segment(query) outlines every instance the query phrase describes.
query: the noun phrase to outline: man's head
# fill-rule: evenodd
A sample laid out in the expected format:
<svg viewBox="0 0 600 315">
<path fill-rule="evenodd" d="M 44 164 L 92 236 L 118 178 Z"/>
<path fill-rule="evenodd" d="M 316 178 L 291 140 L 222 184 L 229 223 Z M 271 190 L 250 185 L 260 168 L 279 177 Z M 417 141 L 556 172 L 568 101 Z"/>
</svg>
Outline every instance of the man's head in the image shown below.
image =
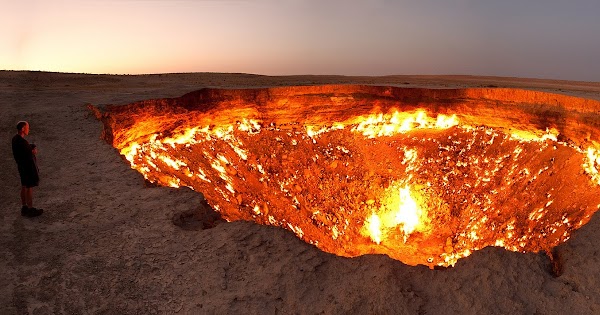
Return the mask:
<svg viewBox="0 0 600 315">
<path fill-rule="evenodd" d="M 24 121 L 19 121 L 17 125 L 17 129 L 19 134 L 28 135 L 29 131 L 29 126 L 28 122 Z"/>
</svg>

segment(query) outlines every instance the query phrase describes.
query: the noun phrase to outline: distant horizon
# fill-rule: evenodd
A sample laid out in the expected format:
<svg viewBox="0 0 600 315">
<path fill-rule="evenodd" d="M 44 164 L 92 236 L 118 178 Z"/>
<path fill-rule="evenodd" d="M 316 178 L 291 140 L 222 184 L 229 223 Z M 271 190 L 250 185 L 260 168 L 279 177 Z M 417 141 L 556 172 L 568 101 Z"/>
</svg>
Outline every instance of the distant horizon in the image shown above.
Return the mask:
<svg viewBox="0 0 600 315">
<path fill-rule="evenodd" d="M 24 70 L 0 69 L 0 72 L 31 72 L 55 74 L 91 75 L 125 76 L 141 76 L 164 75 L 191 74 L 231 74 L 256 76 L 279 77 L 310 76 L 329 76 L 352 77 L 370 77 L 374 78 L 379 77 L 462 77 L 485 78 L 513 79 L 528 80 L 557 81 L 591 83 L 600 83 L 600 81 L 570 80 L 565 79 L 545 78 L 528 77 L 508 76 L 488 75 L 466 74 L 397 74 L 375 75 L 354 75 L 332 74 L 287 74 L 275 75 L 255 73 L 235 72 L 219 72 L 207 71 L 185 72 L 173 72 L 151 73 L 102 73 L 80 72 L 55 71 L 35 70 Z"/>
</svg>

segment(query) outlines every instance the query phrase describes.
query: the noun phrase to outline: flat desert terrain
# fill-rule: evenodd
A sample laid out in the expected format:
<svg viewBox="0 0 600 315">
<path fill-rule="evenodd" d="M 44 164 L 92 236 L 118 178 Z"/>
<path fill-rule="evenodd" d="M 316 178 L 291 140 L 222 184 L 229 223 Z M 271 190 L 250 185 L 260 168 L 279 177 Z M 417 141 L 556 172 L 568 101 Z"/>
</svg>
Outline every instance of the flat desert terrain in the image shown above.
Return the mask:
<svg viewBox="0 0 600 315">
<path fill-rule="evenodd" d="M 456 76 L 388 76 L 384 77 L 294 76 L 277 77 L 241 74 L 196 73 L 126 76 L 0 71 L 0 151 L 0 314 L 385 314 L 600 314 L 600 218 L 597 214 L 558 248 L 564 271 L 558 278 L 549 271 L 549 258 L 541 253 L 517 253 L 494 247 L 485 248 L 458 262 L 452 269 L 432 270 L 424 266 L 409 266 L 383 255 L 368 255 L 355 258 L 337 257 L 300 240 L 288 230 L 242 221 L 224 223 L 207 230 L 184 230 L 172 223 L 175 214 L 196 209 L 202 200 L 202 195 L 187 188 L 147 187 L 141 174 L 132 169 L 114 148 L 101 139 L 102 123 L 88 110 L 87 105 L 126 104 L 140 100 L 175 97 L 203 88 L 244 88 L 294 85 L 359 84 L 438 88 L 487 87 L 506 87 L 542 91 L 600 100 L 600 83 L 575 82 L 511 78 Z M 29 120 L 31 131 L 28 140 L 38 145 L 41 183 L 34 191 L 34 205 L 44 209 L 42 217 L 26 218 L 20 215 L 19 178 L 9 143 L 19 120 Z"/>
</svg>

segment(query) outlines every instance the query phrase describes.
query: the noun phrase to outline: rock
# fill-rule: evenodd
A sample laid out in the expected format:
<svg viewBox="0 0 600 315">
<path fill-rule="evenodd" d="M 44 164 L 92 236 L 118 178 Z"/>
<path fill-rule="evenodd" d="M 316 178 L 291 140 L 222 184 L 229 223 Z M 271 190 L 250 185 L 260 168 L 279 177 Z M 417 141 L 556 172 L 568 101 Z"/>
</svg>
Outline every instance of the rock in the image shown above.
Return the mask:
<svg viewBox="0 0 600 315">
<path fill-rule="evenodd" d="M 450 237 L 449 236 L 446 240 L 445 247 L 444 245 L 444 250 L 446 253 L 450 253 L 453 252 L 453 247 L 452 238 Z"/>
<path fill-rule="evenodd" d="M 230 165 L 226 167 L 226 170 L 227 174 L 234 176 L 237 175 L 237 170 Z"/>
<path fill-rule="evenodd" d="M 312 177 L 312 171 L 311 173 L 310 169 L 304 169 L 304 175 L 307 179 L 308 178 Z"/>
</svg>

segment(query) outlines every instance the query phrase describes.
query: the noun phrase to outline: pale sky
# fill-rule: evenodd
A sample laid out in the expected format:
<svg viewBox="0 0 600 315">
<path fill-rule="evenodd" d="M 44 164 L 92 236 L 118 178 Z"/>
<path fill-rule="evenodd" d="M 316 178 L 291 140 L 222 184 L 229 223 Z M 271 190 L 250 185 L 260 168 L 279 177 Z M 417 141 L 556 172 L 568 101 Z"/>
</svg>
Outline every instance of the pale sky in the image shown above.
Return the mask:
<svg viewBox="0 0 600 315">
<path fill-rule="evenodd" d="M 367 75 L 410 74 L 456 74 L 508 76 L 588 81 L 600 81 L 600 0 L 363 0 L 50 0 L 0 0 L 0 70 L 33 70 L 69 72 L 128 74 L 180 72 L 237 72 L 273 75 L 313 74 Z"/>
</svg>

